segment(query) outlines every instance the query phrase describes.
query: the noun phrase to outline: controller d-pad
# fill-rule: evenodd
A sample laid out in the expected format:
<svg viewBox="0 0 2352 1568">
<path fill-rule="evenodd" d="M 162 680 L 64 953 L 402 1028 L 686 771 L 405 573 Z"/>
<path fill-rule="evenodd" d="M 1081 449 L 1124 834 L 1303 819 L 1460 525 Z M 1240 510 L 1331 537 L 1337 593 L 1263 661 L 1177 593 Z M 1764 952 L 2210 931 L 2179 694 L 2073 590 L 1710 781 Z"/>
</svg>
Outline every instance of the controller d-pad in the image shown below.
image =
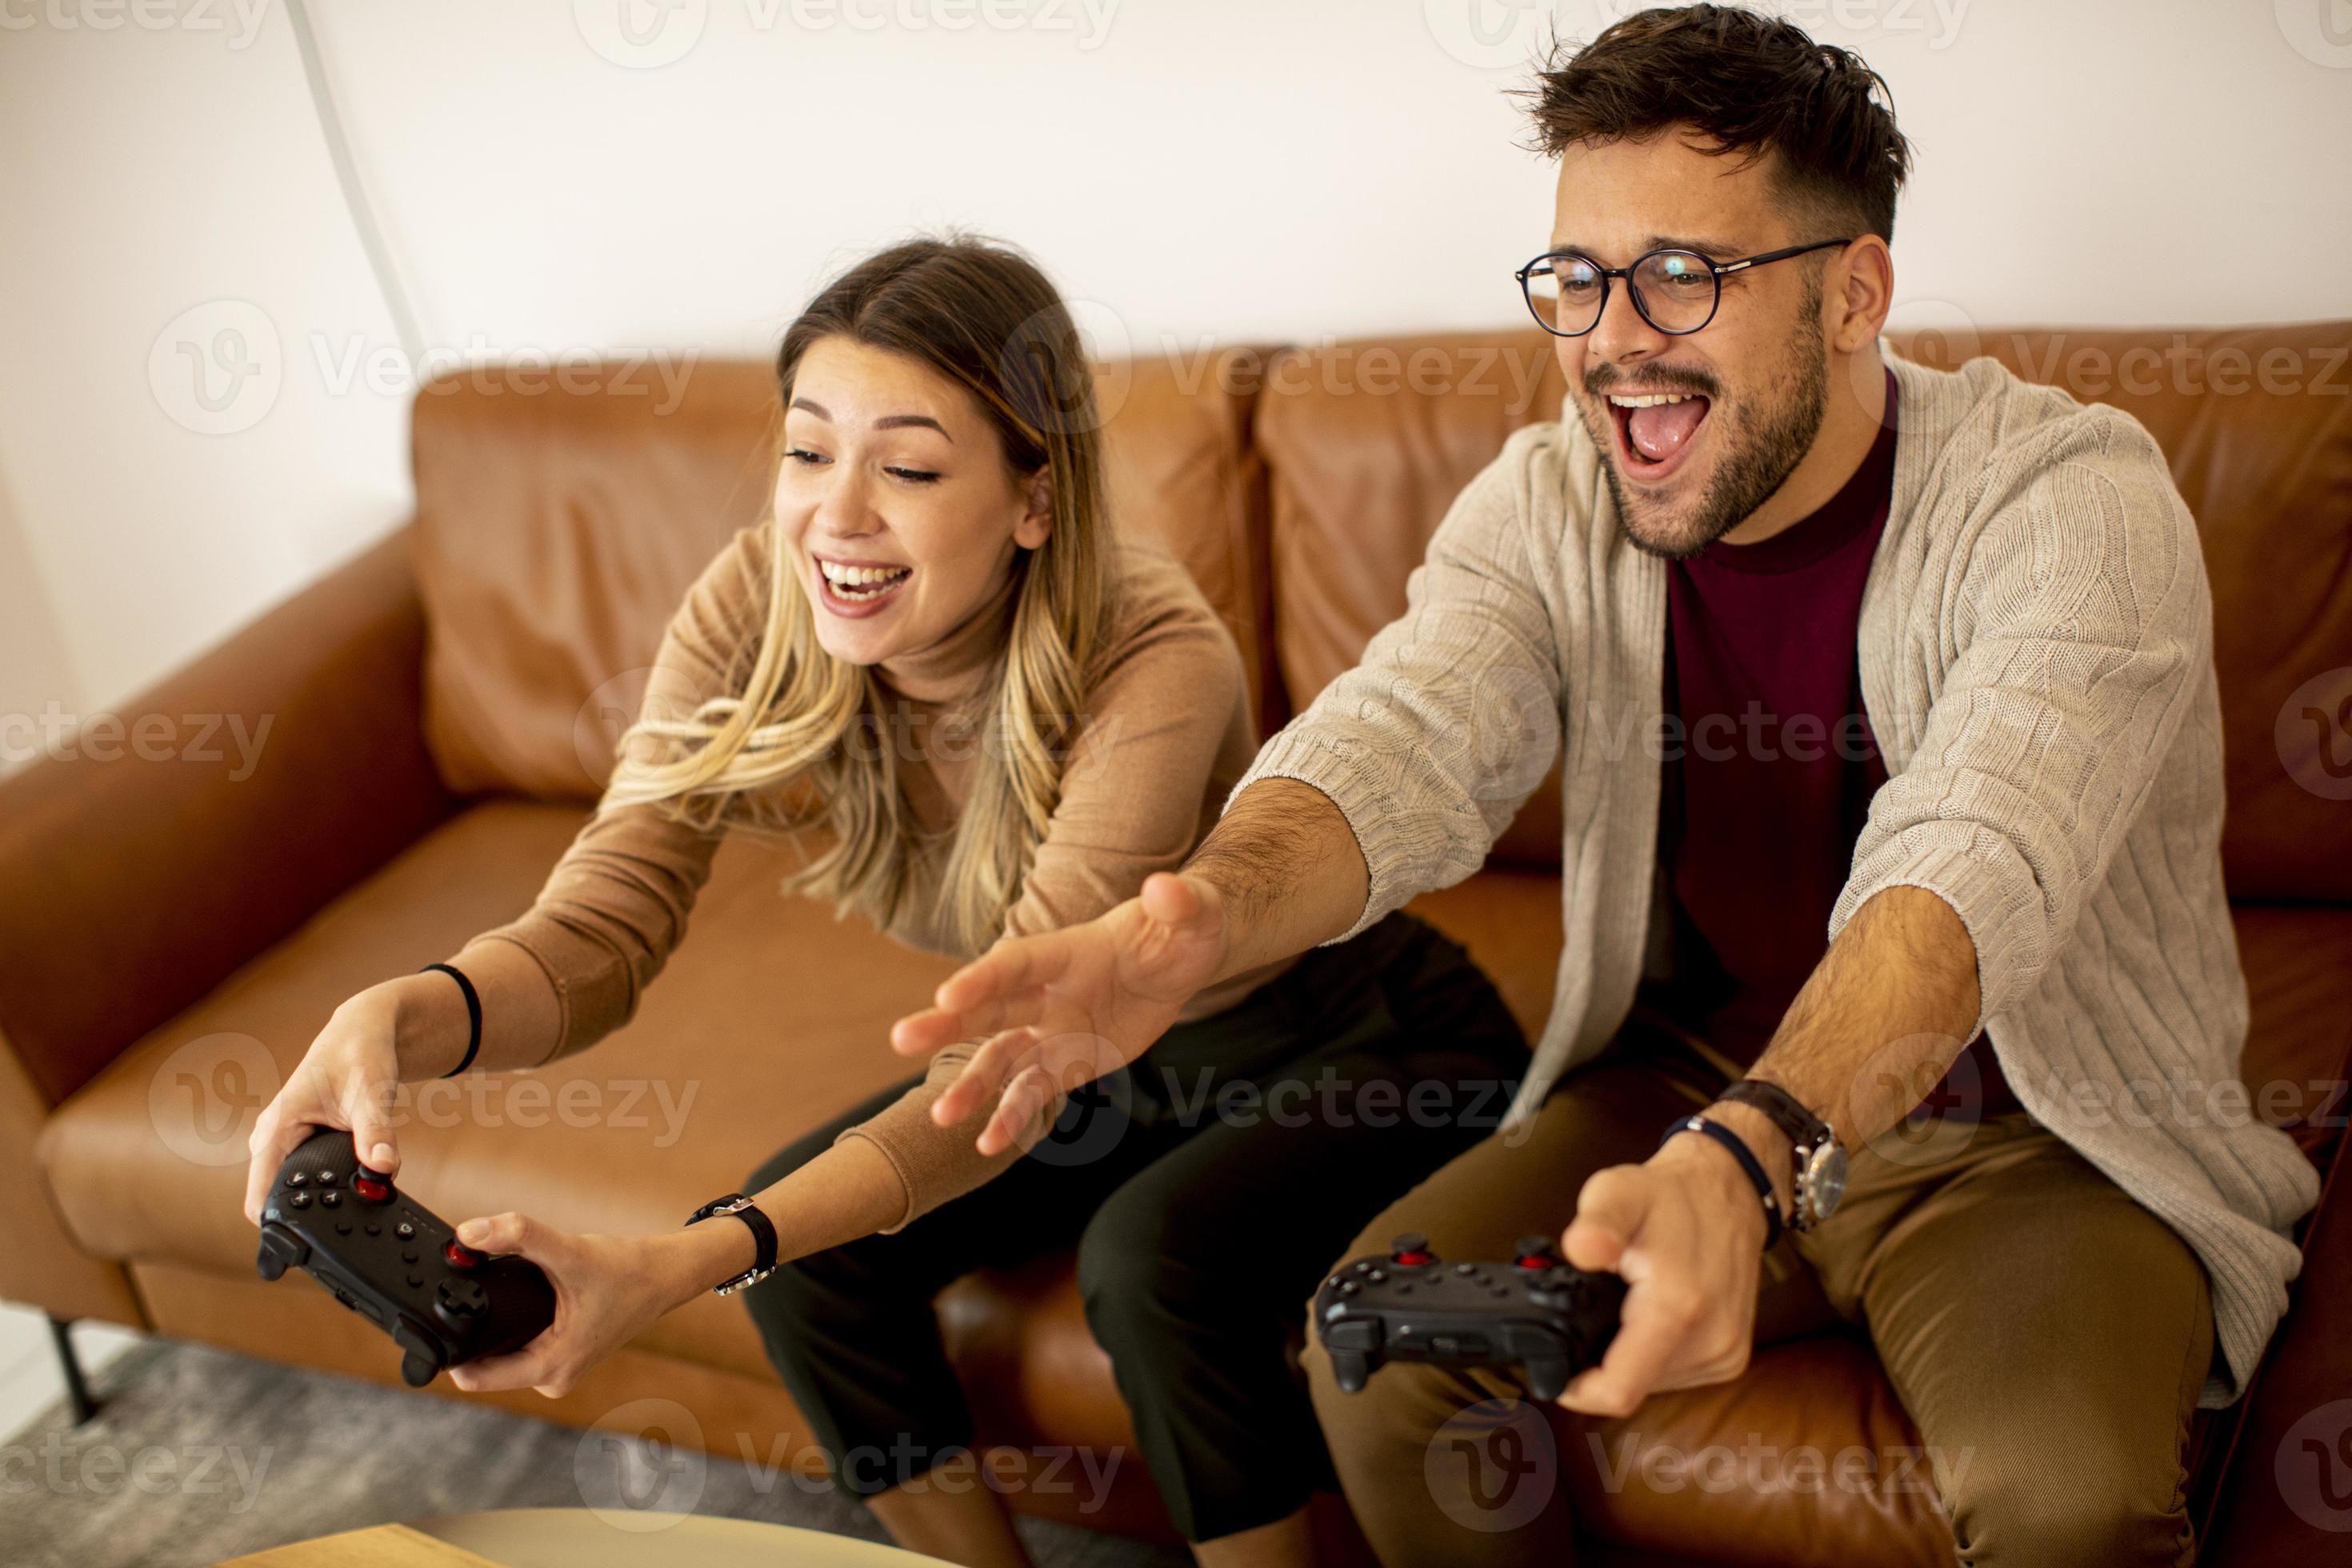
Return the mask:
<svg viewBox="0 0 2352 1568">
<path fill-rule="evenodd" d="M 488 1293 L 478 1280 L 471 1279 L 449 1279 L 442 1281 L 436 1289 L 436 1306 L 445 1315 L 454 1318 L 472 1318 L 487 1310 L 488 1304 Z"/>
</svg>

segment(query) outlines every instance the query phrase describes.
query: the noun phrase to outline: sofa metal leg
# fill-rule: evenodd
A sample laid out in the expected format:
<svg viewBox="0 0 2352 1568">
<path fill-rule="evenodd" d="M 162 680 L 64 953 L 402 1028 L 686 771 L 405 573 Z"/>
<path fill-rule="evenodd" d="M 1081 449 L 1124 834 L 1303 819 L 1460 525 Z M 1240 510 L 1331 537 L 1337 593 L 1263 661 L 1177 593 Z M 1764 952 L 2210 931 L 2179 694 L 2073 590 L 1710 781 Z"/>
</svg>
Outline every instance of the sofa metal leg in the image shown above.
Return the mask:
<svg viewBox="0 0 2352 1568">
<path fill-rule="evenodd" d="M 49 1315 L 47 1321 L 65 1382 L 75 1425 L 87 1423 L 96 1414 L 97 1405 L 90 1392 L 86 1375 L 70 1336 L 68 1321 Z"/>
</svg>

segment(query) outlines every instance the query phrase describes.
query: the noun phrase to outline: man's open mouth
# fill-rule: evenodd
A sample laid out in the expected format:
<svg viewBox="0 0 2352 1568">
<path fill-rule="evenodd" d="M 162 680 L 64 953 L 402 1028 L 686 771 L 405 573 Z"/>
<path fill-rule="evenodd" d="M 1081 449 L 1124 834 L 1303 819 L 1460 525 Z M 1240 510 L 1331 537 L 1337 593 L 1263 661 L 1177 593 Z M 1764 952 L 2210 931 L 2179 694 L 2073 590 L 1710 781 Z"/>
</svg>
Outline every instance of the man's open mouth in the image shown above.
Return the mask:
<svg viewBox="0 0 2352 1568">
<path fill-rule="evenodd" d="M 1680 466 L 1711 410 L 1711 400 L 1702 394 L 1674 392 L 1614 392 L 1605 395 L 1617 433 L 1621 469 L 1638 481 L 1661 481 Z"/>
<path fill-rule="evenodd" d="M 895 593 L 911 575 L 912 568 L 884 563 L 850 563 L 819 558 L 815 559 L 827 599 L 844 605 L 866 606 L 875 605 Z"/>
</svg>

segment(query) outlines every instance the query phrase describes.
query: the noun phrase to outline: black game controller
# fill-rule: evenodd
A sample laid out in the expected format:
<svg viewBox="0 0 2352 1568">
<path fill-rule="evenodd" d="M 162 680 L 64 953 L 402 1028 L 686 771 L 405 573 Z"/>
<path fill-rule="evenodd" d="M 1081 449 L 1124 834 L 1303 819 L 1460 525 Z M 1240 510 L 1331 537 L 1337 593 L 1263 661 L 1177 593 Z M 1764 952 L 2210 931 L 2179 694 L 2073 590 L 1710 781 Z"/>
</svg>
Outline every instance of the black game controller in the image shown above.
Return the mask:
<svg viewBox="0 0 2352 1568">
<path fill-rule="evenodd" d="M 1614 1274 L 1583 1272 L 1561 1262 L 1547 1237 L 1522 1238 L 1511 1264 L 1443 1263 L 1422 1235 L 1398 1236 L 1390 1255 L 1349 1262 L 1325 1280 L 1314 1302 L 1314 1322 L 1342 1391 L 1360 1392 L 1372 1370 L 1391 1360 L 1470 1366 L 1522 1365 L 1532 1394 L 1542 1400 L 1555 1399 L 1576 1373 L 1598 1363 L 1616 1332 L 1626 1289 Z"/>
<path fill-rule="evenodd" d="M 452 1227 L 396 1191 L 389 1179 L 359 1164 L 350 1132 L 321 1128 L 293 1151 L 281 1168 L 264 1205 L 257 1269 L 264 1280 L 278 1280 L 290 1266 L 304 1268 L 346 1307 L 387 1331 L 404 1352 L 401 1374 L 409 1386 L 423 1387 L 446 1367 L 520 1349 L 551 1324 L 556 1305 L 552 1288 L 538 1266 L 519 1256 L 488 1257 L 457 1243 Z"/>
</svg>

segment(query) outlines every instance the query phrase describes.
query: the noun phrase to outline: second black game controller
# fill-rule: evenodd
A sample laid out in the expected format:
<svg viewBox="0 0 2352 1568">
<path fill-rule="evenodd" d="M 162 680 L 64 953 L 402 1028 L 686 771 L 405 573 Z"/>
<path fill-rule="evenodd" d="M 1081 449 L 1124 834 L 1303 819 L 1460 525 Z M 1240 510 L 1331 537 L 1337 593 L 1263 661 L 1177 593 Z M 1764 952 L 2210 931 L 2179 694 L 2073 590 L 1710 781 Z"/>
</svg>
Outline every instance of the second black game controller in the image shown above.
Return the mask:
<svg viewBox="0 0 2352 1568">
<path fill-rule="evenodd" d="M 520 1349 L 549 1326 L 554 1315 L 554 1290 L 539 1267 L 518 1256 L 489 1257 L 460 1245 L 450 1226 L 398 1191 L 389 1178 L 360 1165 L 350 1132 L 322 1128 L 295 1149 L 282 1165 L 265 1202 L 257 1268 L 263 1279 L 277 1280 L 289 1268 L 304 1268 L 346 1307 L 386 1331 L 404 1352 L 402 1376 L 410 1386 L 423 1387 L 446 1367 Z"/>
<path fill-rule="evenodd" d="M 1511 1263 L 1444 1262 L 1421 1235 L 1398 1236 L 1389 1255 L 1351 1261 L 1328 1277 L 1319 1289 L 1313 1308 L 1316 1329 L 1342 1391 L 1360 1392 L 1371 1373 L 1387 1361 L 1436 1363 L 1462 1366 L 1521 1366 L 1536 1398 L 1555 1399 L 1575 1374 L 1598 1363 L 1615 1334 L 1626 1289 L 1616 1275 L 1586 1272 L 1563 1264 L 1546 1237 L 1522 1238 Z"/>
</svg>

